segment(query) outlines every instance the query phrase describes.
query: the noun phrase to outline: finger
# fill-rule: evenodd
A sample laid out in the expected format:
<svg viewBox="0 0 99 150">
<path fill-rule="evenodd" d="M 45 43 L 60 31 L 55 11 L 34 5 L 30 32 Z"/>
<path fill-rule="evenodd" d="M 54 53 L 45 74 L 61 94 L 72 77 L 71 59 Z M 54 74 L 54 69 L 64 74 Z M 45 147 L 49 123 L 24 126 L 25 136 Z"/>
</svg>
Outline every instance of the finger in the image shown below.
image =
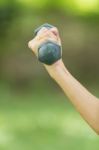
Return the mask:
<svg viewBox="0 0 99 150">
<path fill-rule="evenodd" d="M 34 39 L 30 41 L 29 40 L 28 46 L 35 54 L 38 58 L 38 49 L 40 45 L 43 45 L 41 44 L 48 42 L 46 41 L 51 41 L 55 43 L 57 43 L 57 39 L 56 41 L 54 38 L 50 38 L 44 37 L 39 40 L 34 40 Z"/>
<path fill-rule="evenodd" d="M 32 48 L 32 51 L 36 54 L 37 54 L 38 46 L 39 48 L 40 44 L 47 42 L 45 41 L 50 41 L 54 42 L 59 45 L 61 46 L 61 41 L 59 36 L 56 36 L 55 33 L 54 35 L 52 31 L 54 31 L 58 33 L 57 29 L 55 28 L 52 29 L 54 30 L 46 30 L 46 28 L 42 28 L 38 35 L 28 43 L 28 46 L 31 50 Z"/>
<path fill-rule="evenodd" d="M 43 27 L 38 31 L 37 35 L 41 35 L 41 34 L 46 32 L 47 31 L 49 30 L 45 27 Z"/>
<path fill-rule="evenodd" d="M 55 27 L 51 28 L 50 30 L 56 37 L 57 35 L 57 39 L 60 46 L 61 44 L 61 42 L 58 29 Z"/>
<path fill-rule="evenodd" d="M 56 40 L 58 40 L 58 37 L 54 35 L 56 34 L 54 34 L 49 30 L 45 32 L 44 32 L 41 34 L 36 36 L 36 40 L 40 40 L 46 37 L 47 38 L 52 38 Z"/>
<path fill-rule="evenodd" d="M 54 40 L 55 39 L 59 45 L 61 45 L 61 41 L 59 36 L 57 35 L 56 37 L 56 35 L 51 32 L 53 31 L 50 31 L 49 35 L 51 36 L 48 36 Z"/>
<path fill-rule="evenodd" d="M 32 39 L 32 40 L 28 42 L 28 47 L 35 53 L 36 50 L 37 52 L 37 44 L 38 44 L 36 40 L 34 39 Z"/>
<path fill-rule="evenodd" d="M 50 28 L 52 29 L 47 29 L 46 27 L 42 27 L 42 29 L 38 32 L 37 36 L 39 36 L 36 38 L 40 39 L 44 37 L 42 36 L 48 36 L 48 38 L 51 34 L 49 33 L 54 33 L 52 34 L 59 38 L 59 36 L 58 29 L 56 27 Z"/>
</svg>

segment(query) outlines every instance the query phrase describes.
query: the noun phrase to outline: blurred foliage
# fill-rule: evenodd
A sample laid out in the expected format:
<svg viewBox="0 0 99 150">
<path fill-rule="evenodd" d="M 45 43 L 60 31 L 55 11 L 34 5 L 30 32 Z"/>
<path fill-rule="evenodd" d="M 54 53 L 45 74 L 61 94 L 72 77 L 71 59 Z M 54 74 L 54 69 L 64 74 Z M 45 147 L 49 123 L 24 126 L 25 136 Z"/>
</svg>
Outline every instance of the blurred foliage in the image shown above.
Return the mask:
<svg viewBox="0 0 99 150">
<path fill-rule="evenodd" d="M 80 0 L 81 1 L 75 0 L 68 1 L 62 0 L 53 1 L 45 0 L 16 0 L 1 0 L 0 3 L 0 57 L 0 61 L 1 79 L 6 81 L 18 83 L 22 83 L 26 82 L 27 87 L 27 83 L 31 82 L 32 77 L 36 79 L 41 77 L 45 75 L 44 71 L 37 65 L 36 61 L 32 62 L 32 56 L 27 47 L 28 40 L 33 37 L 33 30 L 38 26 L 46 22 L 56 25 L 59 29 L 62 40 L 63 50 L 63 57 L 64 61 L 67 65 L 70 70 L 78 79 L 82 79 L 86 82 L 97 83 L 98 78 L 99 68 L 97 67 L 99 63 L 98 59 L 99 53 L 98 49 L 99 45 L 99 5 L 97 0 L 88 0 L 84 1 Z M 40 74 L 37 73 L 40 71 Z"/>
<path fill-rule="evenodd" d="M 37 91 L 33 92 L 35 91 L 33 89 L 28 92 L 21 93 L 17 93 L 17 91 L 13 93 L 9 86 L 3 84 L 1 85 L 0 86 L 0 118 L 0 150 L 28 150 L 26 149 L 33 150 L 62 150 L 66 149 L 73 150 L 79 150 L 79 148 L 82 150 L 94 150 L 92 149 L 98 150 L 99 148 L 99 139 L 98 137 L 92 130 L 84 121 L 73 108 L 68 102 L 65 96 L 61 95 L 59 92 L 52 90 L 54 89 L 47 90 L 47 88 L 39 90 L 37 95 Z M 49 94 L 52 93 L 54 94 Z"/>
<path fill-rule="evenodd" d="M 1 30 L 0 35 L 1 40 L 2 39 L 4 35 L 5 38 L 5 34 L 6 30 L 10 27 L 9 26 L 12 22 L 15 17 L 16 19 L 17 13 L 17 6 L 15 2 L 13 1 L 10 2 L 10 0 L 8 4 L 7 2 L 7 4 L 2 6 L 1 4 L 0 7 L 0 30 L 1 28 L 0 32 Z"/>
</svg>

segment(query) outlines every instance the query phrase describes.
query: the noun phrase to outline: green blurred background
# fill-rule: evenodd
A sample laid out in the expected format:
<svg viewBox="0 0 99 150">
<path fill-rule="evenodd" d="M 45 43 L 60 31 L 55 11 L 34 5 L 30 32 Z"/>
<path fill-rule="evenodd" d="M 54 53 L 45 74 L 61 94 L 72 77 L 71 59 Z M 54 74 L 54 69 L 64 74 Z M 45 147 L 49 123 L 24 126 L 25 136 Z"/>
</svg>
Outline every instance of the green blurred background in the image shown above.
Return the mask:
<svg viewBox="0 0 99 150">
<path fill-rule="evenodd" d="M 70 150 L 99 150 L 99 141 L 98 137 L 75 110 L 61 90 L 54 81 L 52 81 L 43 67 L 34 56 L 27 46 L 28 41 L 34 36 L 33 33 L 34 29 L 46 22 L 54 25 L 58 27 L 62 41 L 63 49 L 63 59 L 65 64 L 71 73 L 86 87 L 95 95 L 99 96 L 99 0 L 53 0 L 0 0 L 0 150 Z"/>
</svg>

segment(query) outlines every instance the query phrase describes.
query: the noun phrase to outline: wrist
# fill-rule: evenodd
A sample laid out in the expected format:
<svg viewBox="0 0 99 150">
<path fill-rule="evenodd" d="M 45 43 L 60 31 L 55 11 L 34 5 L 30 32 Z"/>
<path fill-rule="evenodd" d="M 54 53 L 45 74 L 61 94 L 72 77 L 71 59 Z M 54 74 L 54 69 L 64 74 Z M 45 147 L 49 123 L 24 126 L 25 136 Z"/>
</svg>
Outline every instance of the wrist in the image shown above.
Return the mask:
<svg viewBox="0 0 99 150">
<path fill-rule="evenodd" d="M 61 73 L 63 74 L 64 73 L 68 75 L 69 73 L 62 60 L 61 58 L 60 60 L 59 60 L 50 66 L 46 65 L 44 65 L 48 72 L 50 76 L 54 79 L 56 79 L 59 75 L 60 77 Z"/>
</svg>

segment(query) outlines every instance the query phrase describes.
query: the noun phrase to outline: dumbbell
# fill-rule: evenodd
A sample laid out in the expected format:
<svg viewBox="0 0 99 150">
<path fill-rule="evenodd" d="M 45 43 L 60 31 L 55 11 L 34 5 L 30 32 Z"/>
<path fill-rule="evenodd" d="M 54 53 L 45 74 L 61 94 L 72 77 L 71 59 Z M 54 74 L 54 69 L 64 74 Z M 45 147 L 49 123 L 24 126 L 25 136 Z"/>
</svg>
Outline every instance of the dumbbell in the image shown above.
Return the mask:
<svg viewBox="0 0 99 150">
<path fill-rule="evenodd" d="M 48 41 L 45 42 L 41 44 L 38 48 L 38 60 L 43 63 L 49 65 L 51 65 L 61 58 L 61 46 L 57 44 L 54 42 L 48 40 Z M 46 23 L 37 28 L 34 32 L 35 36 L 36 36 L 38 32 L 43 28 L 41 27 L 44 27 L 48 29 L 50 29 L 54 27 L 55 26 Z"/>
</svg>

